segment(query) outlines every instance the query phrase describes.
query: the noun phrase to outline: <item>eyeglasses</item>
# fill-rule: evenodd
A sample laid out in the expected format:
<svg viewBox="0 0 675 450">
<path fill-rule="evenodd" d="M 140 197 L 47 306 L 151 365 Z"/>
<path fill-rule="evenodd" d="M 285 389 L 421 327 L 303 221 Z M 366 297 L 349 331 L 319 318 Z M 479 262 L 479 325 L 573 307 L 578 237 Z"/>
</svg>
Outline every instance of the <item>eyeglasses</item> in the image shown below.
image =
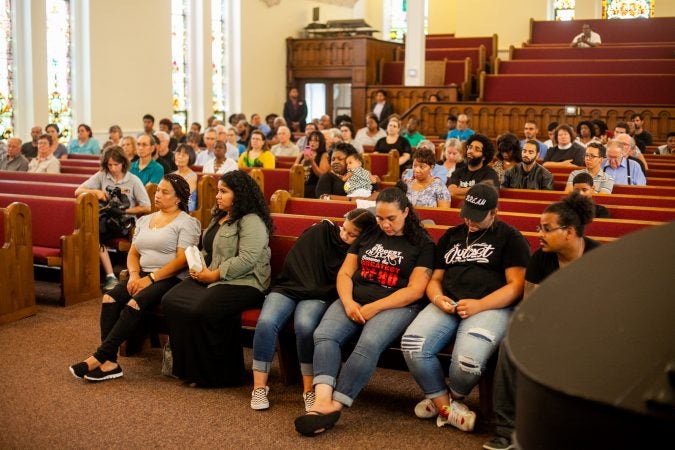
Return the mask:
<svg viewBox="0 0 675 450">
<path fill-rule="evenodd" d="M 598 155 L 587 154 L 584 156 L 585 158 L 586 159 L 600 158 L 600 156 Z"/>
<path fill-rule="evenodd" d="M 537 225 L 535 228 L 536 232 L 540 232 L 546 234 L 562 229 L 569 228 L 566 226 L 562 226 L 554 228 L 548 228 L 545 226 Z"/>
<path fill-rule="evenodd" d="M 475 152 L 482 152 L 484 148 L 473 145 L 471 145 L 467 147 L 467 150 L 471 150 Z"/>
</svg>

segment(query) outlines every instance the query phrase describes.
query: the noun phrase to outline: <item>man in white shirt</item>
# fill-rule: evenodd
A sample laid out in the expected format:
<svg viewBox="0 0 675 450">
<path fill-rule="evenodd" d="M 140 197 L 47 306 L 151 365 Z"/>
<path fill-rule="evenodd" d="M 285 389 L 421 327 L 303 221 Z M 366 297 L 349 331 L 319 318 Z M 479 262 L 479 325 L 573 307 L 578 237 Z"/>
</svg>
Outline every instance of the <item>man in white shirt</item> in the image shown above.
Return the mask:
<svg viewBox="0 0 675 450">
<path fill-rule="evenodd" d="M 582 33 L 576 36 L 571 43 L 571 47 L 586 48 L 596 47 L 601 44 L 601 40 L 600 35 L 592 31 L 589 24 L 584 24 L 582 27 Z"/>
</svg>

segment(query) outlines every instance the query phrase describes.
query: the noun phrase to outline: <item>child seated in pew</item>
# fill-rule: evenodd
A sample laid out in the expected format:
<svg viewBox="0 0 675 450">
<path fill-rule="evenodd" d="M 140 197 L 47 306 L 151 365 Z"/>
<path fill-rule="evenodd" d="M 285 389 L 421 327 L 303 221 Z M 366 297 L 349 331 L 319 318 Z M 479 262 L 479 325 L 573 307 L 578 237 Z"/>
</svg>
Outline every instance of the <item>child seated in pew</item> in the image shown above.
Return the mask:
<svg viewBox="0 0 675 450">
<path fill-rule="evenodd" d="M 368 197 L 372 194 L 371 176 L 370 172 L 363 167 L 363 158 L 359 153 L 349 154 L 346 159 L 347 169 L 347 173 L 343 175 L 343 179 L 345 182 L 344 186 L 347 197 Z"/>
<path fill-rule="evenodd" d="M 596 204 L 593 199 L 595 192 L 593 178 L 588 172 L 583 172 L 576 175 L 572 180 L 573 192 L 577 192 L 584 197 L 590 199 L 594 206 L 594 218 L 610 218 L 610 214 L 608 209 L 602 205 Z"/>
</svg>

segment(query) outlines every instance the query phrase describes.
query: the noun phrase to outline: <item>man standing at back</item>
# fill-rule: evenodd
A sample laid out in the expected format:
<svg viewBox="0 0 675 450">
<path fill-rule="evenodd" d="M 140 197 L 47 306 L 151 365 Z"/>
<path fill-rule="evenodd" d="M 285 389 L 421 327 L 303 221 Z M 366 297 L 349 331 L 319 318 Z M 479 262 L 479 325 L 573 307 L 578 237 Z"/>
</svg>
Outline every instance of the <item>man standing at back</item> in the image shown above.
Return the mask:
<svg viewBox="0 0 675 450">
<path fill-rule="evenodd" d="M 548 146 L 538 140 L 537 141 L 538 128 L 537 124 L 532 121 L 526 121 L 524 127 L 524 133 L 525 139 L 519 141 L 522 149 L 526 141 L 535 141 L 538 148 L 538 159 L 542 160 L 545 158 Z"/>
<path fill-rule="evenodd" d="M 538 148 L 537 141 L 532 140 L 528 140 L 523 144 L 521 153 L 522 161 L 505 172 L 501 187 L 508 188 L 546 190 L 554 190 L 554 178 L 551 172 L 537 163 L 538 155 Z"/>
<path fill-rule="evenodd" d="M 447 138 L 456 138 L 463 142 L 467 140 L 471 136 L 475 134 L 473 130 L 468 127 L 469 121 L 469 117 L 465 114 L 460 114 L 457 119 L 457 127 L 453 130 L 448 133 Z"/>
<path fill-rule="evenodd" d="M 576 36 L 573 40 L 571 44 L 572 47 L 585 48 L 597 47 L 601 44 L 601 40 L 600 35 L 592 31 L 589 24 L 584 24 L 582 27 L 582 33 Z"/>
</svg>

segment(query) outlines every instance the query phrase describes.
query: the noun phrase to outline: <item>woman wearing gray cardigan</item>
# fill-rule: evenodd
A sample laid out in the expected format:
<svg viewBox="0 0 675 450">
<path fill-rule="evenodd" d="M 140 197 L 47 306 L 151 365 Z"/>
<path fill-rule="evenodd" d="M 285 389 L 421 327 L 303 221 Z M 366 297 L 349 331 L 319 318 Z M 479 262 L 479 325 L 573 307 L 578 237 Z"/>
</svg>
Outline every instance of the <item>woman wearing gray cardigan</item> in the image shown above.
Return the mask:
<svg viewBox="0 0 675 450">
<path fill-rule="evenodd" d="M 272 228 L 272 221 L 261 191 L 252 178 L 242 171 L 233 171 L 223 175 L 219 181 L 212 221 L 202 236 L 203 256 L 207 266 L 200 272 L 191 272 L 190 277 L 166 293 L 162 301 L 163 309 L 170 332 L 170 340 L 173 357 L 173 374 L 192 385 L 208 387 L 241 385 L 244 372 L 243 352 L 240 337 L 240 315 L 244 310 L 261 307 L 264 297 L 264 292 L 270 285 L 270 250 L 268 244 Z"/>
</svg>

